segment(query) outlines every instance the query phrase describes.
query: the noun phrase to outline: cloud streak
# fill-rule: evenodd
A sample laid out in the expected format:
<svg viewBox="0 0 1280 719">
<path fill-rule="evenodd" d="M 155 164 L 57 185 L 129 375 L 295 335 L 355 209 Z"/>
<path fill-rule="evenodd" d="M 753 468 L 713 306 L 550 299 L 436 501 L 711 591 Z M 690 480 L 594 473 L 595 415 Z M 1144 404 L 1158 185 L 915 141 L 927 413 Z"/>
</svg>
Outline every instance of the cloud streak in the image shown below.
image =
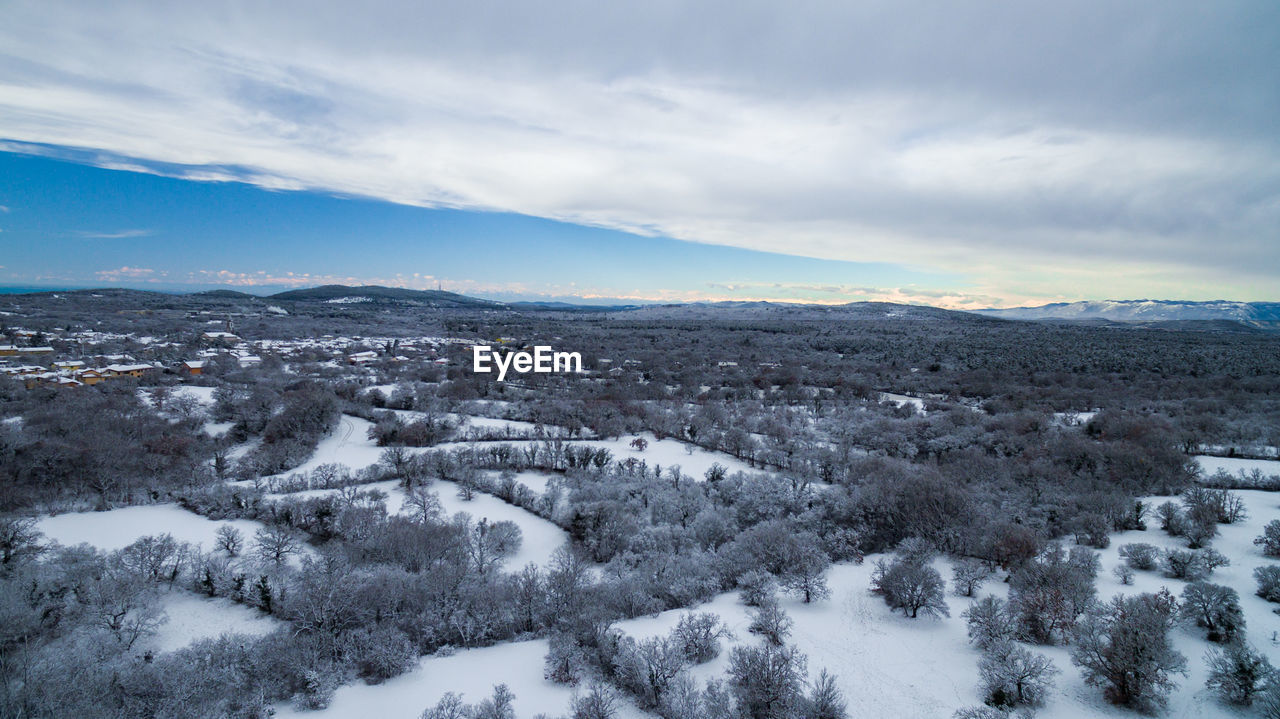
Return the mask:
<svg viewBox="0 0 1280 719">
<path fill-rule="evenodd" d="M 124 229 L 126 230 L 108 231 L 79 231 L 74 234 L 78 237 L 88 239 L 125 239 L 142 237 L 146 237 L 155 233 L 151 230 L 143 229 Z"/>
<path fill-rule="evenodd" d="M 169 273 L 149 268 L 123 266 L 119 268 L 95 272 L 97 280 L 115 284 L 127 282 L 159 283 L 165 281 Z"/>
<path fill-rule="evenodd" d="M 100 165 L 212 181 L 244 181 L 274 190 L 314 189 L 426 206 L 508 211 L 699 242 L 831 259 L 886 262 L 967 275 L 984 296 L 1111 296 L 1120 285 L 1131 295 L 1236 294 L 1276 286 L 1280 272 L 1274 227 L 1280 226 L 1280 94 L 1271 71 L 1280 61 L 1272 35 L 1280 12 L 1265 4 L 1085 3 L 1059 8 L 981 4 L 947 8 L 913 3 L 799 3 L 785 13 L 764 3 L 551 5 L 496 16 L 471 6 L 442 12 L 377 2 L 357 17 L 350 9 L 219 3 L 179 10 L 163 4 L 58 8 L 57 0 L 13 8 L 0 38 L 9 55 L 0 68 L 0 134 L 14 141 L 101 150 Z"/>
</svg>

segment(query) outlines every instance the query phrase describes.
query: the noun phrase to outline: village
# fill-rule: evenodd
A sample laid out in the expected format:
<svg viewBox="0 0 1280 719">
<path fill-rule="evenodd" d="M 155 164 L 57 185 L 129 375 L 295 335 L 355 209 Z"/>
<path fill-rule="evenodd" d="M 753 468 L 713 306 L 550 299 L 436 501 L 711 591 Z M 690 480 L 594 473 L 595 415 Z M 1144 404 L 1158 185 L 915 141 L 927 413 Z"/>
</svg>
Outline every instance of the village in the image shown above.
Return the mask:
<svg viewBox="0 0 1280 719">
<path fill-rule="evenodd" d="M 438 365 L 448 364 L 448 349 L 475 346 L 475 339 L 432 337 L 408 339 L 396 337 L 346 337 L 329 335 L 313 339 L 247 341 L 227 330 L 202 331 L 190 342 L 157 341 L 149 337 L 136 338 L 116 333 L 74 332 L 56 335 L 22 329 L 10 329 L 0 340 L 0 375 L 15 378 L 29 389 L 41 386 L 67 388 L 90 386 L 106 381 L 125 378 L 138 380 L 162 374 L 190 378 L 206 374 L 212 361 L 243 368 L 261 365 L 264 357 L 303 358 L 335 366 L 350 365 L 359 366 L 382 360 L 397 363 L 416 361 Z M 105 343 L 129 338 L 144 347 L 143 351 L 126 354 L 100 351 Z M 167 359 L 184 352 L 189 353 L 189 359 Z"/>
</svg>

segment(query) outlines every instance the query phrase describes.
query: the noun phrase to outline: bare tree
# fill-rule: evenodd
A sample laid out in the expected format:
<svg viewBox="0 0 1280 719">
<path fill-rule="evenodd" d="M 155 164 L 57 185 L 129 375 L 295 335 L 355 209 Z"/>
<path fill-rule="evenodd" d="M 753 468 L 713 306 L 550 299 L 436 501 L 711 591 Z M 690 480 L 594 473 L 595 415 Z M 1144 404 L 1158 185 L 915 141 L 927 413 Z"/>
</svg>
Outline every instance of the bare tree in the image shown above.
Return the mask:
<svg viewBox="0 0 1280 719">
<path fill-rule="evenodd" d="M 991 571 L 982 563 L 974 560 L 962 559 L 956 562 L 953 568 L 953 590 L 957 596 L 972 597 L 980 587 L 991 575 Z"/>
<path fill-rule="evenodd" d="M 793 622 L 781 608 L 776 599 L 771 597 L 756 608 L 748 613 L 751 620 L 748 631 L 762 636 L 770 643 L 780 647 L 792 630 Z"/>
<path fill-rule="evenodd" d="M 39 540 L 42 535 L 36 528 L 36 520 L 31 518 L 13 517 L 1 517 L 0 522 L 0 569 L 6 570 L 26 559 L 38 556 L 42 550 Z"/>
<path fill-rule="evenodd" d="M 979 667 L 983 688 L 989 704 L 999 707 L 1036 706 L 1043 703 L 1052 687 L 1054 677 L 1060 672 L 1047 657 L 1032 652 L 1011 642 L 1004 642 L 991 646 L 985 653 Z"/>
<path fill-rule="evenodd" d="M 1168 693 L 1177 686 L 1172 676 L 1186 673 L 1186 658 L 1172 647 L 1169 636 L 1176 610 L 1176 600 L 1166 591 L 1156 594 L 1144 594 L 1133 597 L 1119 597 L 1090 611 L 1077 624 L 1072 634 L 1072 661 L 1082 668 L 1087 682 L 1104 688 L 1104 694 L 1109 701 L 1144 711 L 1152 711 L 1164 705 Z"/>
<path fill-rule="evenodd" d="M 296 536 L 290 529 L 276 525 L 269 525 L 258 530 L 255 534 L 255 550 L 259 559 L 265 563 L 282 564 L 299 551 L 300 545 Z"/>
<path fill-rule="evenodd" d="M 887 564 L 883 560 L 879 560 L 873 579 L 873 590 L 881 594 L 891 609 L 901 609 L 906 617 L 917 618 L 921 612 L 933 616 L 949 616 L 949 610 L 944 598 L 945 584 L 940 574 L 930 566 L 898 558 Z"/>
<path fill-rule="evenodd" d="M 1007 602 L 1000 598 L 988 595 L 981 598 L 962 614 L 967 623 L 969 640 L 981 649 L 985 650 L 993 646 L 1011 641 L 1015 638 L 1017 632 L 1016 619 L 1010 611 Z"/>
<path fill-rule="evenodd" d="M 230 524 L 224 524 L 217 530 L 215 538 L 217 547 L 225 552 L 231 557 L 237 556 L 243 548 L 244 541 L 242 532 Z"/>
<path fill-rule="evenodd" d="M 1230 644 L 1221 650 L 1211 650 L 1205 658 L 1210 671 L 1205 686 L 1217 693 L 1222 700 L 1228 703 L 1243 706 L 1251 706 L 1266 684 L 1276 682 L 1275 670 L 1267 658 L 1244 642 Z"/>
</svg>

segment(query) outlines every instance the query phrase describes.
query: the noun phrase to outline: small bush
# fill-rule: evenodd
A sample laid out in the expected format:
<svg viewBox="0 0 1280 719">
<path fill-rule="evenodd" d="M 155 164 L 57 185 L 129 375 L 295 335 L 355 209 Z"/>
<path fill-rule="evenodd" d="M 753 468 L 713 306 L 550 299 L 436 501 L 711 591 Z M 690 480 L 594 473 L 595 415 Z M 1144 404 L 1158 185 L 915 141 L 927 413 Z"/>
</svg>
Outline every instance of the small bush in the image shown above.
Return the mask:
<svg viewBox="0 0 1280 719">
<path fill-rule="evenodd" d="M 1123 545 L 1119 549 L 1119 555 L 1124 558 L 1128 566 L 1137 570 L 1149 571 L 1157 568 L 1160 560 L 1160 554 L 1155 546 L 1144 543 L 1132 543 Z"/>
</svg>

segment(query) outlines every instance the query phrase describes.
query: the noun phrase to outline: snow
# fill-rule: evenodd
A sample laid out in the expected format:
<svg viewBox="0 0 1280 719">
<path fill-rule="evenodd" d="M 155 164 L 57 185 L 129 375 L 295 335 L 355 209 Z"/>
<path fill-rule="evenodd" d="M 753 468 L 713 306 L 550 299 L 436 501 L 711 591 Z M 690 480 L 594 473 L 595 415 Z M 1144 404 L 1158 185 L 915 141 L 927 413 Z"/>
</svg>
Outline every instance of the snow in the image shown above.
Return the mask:
<svg viewBox="0 0 1280 719">
<path fill-rule="evenodd" d="M 360 719 L 371 716 L 380 719 L 416 719 L 447 692 L 460 693 L 467 703 L 476 703 L 491 695 L 494 684 L 506 683 L 515 696 L 515 707 L 517 719 L 528 719 L 540 713 L 556 716 L 566 715 L 574 692 L 572 688 L 550 682 L 543 678 L 543 660 L 548 648 L 546 640 L 532 640 L 458 651 L 450 656 L 431 656 L 422 658 L 414 670 L 376 686 L 361 684 L 346 685 L 337 690 L 329 707 L 319 712 L 301 711 L 286 705 L 276 706 L 277 718 Z M 639 719 L 645 715 L 628 702 L 623 702 L 615 719 Z"/>
<path fill-rule="evenodd" d="M 1073 411 L 1071 412 L 1055 412 L 1053 416 L 1063 424 L 1069 426 L 1083 426 L 1089 423 L 1097 413 L 1096 411 Z"/>
<path fill-rule="evenodd" d="M 791 640 L 807 655 L 811 679 L 824 668 L 834 674 L 849 703 L 851 717 L 948 717 L 959 707 L 981 702 L 978 693 L 977 653 L 968 647 L 964 622 L 958 615 L 968 603 L 948 597 L 952 615 L 951 620 L 911 619 L 890 612 L 885 603 L 868 591 L 875 557 L 871 557 L 862 565 L 844 564 L 833 566 L 828 575 L 831 599 L 808 605 L 789 597 L 782 598 L 782 606 L 794 622 Z M 761 640 L 747 631 L 750 620 L 736 593 L 726 593 L 692 610 L 716 612 L 734 634 L 734 640 L 723 643 L 721 656 L 690 671 L 699 682 L 725 676 L 732 646 L 756 644 Z M 688 610 L 674 610 L 659 615 L 620 622 L 618 627 L 636 639 L 667 634 Z M 940 560 L 939 569 L 947 577 L 950 573 Z"/>
<path fill-rule="evenodd" d="M 203 431 L 211 437 L 216 437 L 228 433 L 235 424 L 235 422 L 219 422 L 207 421 L 203 427 Z"/>
<path fill-rule="evenodd" d="M 384 397 L 390 398 L 391 396 L 400 385 L 399 383 L 390 383 L 392 384 L 373 385 L 366 388 L 363 392 L 370 393 L 377 391 L 384 395 Z"/>
<path fill-rule="evenodd" d="M 174 397 L 180 394 L 192 397 L 203 405 L 211 407 L 214 403 L 213 395 L 216 388 L 207 386 L 186 385 L 173 390 Z"/>
<path fill-rule="evenodd" d="M 344 465 L 353 471 L 358 471 L 377 463 L 384 449 L 377 446 L 374 440 L 369 439 L 368 432 L 373 425 L 368 420 L 348 415 L 343 415 L 334 431 L 318 443 L 315 451 L 308 461 L 281 476 L 304 471 L 309 471 L 322 464 L 334 463 Z"/>
<path fill-rule="evenodd" d="M 896 406 L 901 407 L 908 405 L 913 405 L 918 413 L 925 414 L 924 399 L 900 394 L 883 392 L 880 395 L 880 401 L 886 401 L 894 403 Z"/>
<path fill-rule="evenodd" d="M 538 425 L 528 422 L 513 420 L 467 415 L 451 414 L 450 418 L 463 424 L 464 431 L 468 428 L 505 431 L 516 433 L 534 432 Z M 556 431 L 556 427 L 544 427 L 549 432 Z"/>
<path fill-rule="evenodd" d="M 216 531 L 222 525 L 229 524 L 240 530 L 247 539 L 264 525 L 256 521 L 244 520 L 213 521 L 171 503 L 129 507 L 100 512 L 81 512 L 41 517 L 37 523 L 37 529 L 51 539 L 68 546 L 84 543 L 106 551 L 114 551 L 129 545 L 141 537 L 168 533 L 177 541 L 201 545 L 207 550 L 214 548 Z"/>
<path fill-rule="evenodd" d="M 628 436 L 612 440 L 594 440 L 573 443 L 609 448 L 617 462 L 632 458 L 644 461 L 651 467 L 656 464 L 668 468 L 679 465 L 683 473 L 700 480 L 713 464 L 719 464 L 727 468 L 730 474 L 737 472 L 756 473 L 763 471 L 749 465 L 743 461 L 721 452 L 706 450 L 672 438 L 656 439 L 653 434 L 648 432 L 638 435 L 650 443 L 644 451 L 633 449 L 630 444 L 634 437 Z"/>
<path fill-rule="evenodd" d="M 1280 475 L 1280 460 L 1249 459 L 1196 455 L 1194 458 L 1206 475 L 1211 475 L 1222 469 L 1232 475 L 1237 475 L 1240 471 L 1251 472 L 1255 469 L 1260 470 L 1265 476 Z"/>
<path fill-rule="evenodd" d="M 534 471 L 523 471 L 516 474 L 515 479 L 517 483 L 522 484 L 530 490 L 536 493 L 540 494 L 546 491 L 548 483 L 558 475 L 544 472 Z"/>
<path fill-rule="evenodd" d="M 162 652 L 173 651 L 187 646 L 197 640 L 216 637 L 226 634 L 243 634 L 257 636 L 268 634 L 284 624 L 270 616 L 224 598 L 206 598 L 193 593 L 180 590 L 170 590 L 161 597 L 161 605 L 168 618 L 158 629 L 155 635 L 142 641 L 139 648 Z"/>
</svg>

